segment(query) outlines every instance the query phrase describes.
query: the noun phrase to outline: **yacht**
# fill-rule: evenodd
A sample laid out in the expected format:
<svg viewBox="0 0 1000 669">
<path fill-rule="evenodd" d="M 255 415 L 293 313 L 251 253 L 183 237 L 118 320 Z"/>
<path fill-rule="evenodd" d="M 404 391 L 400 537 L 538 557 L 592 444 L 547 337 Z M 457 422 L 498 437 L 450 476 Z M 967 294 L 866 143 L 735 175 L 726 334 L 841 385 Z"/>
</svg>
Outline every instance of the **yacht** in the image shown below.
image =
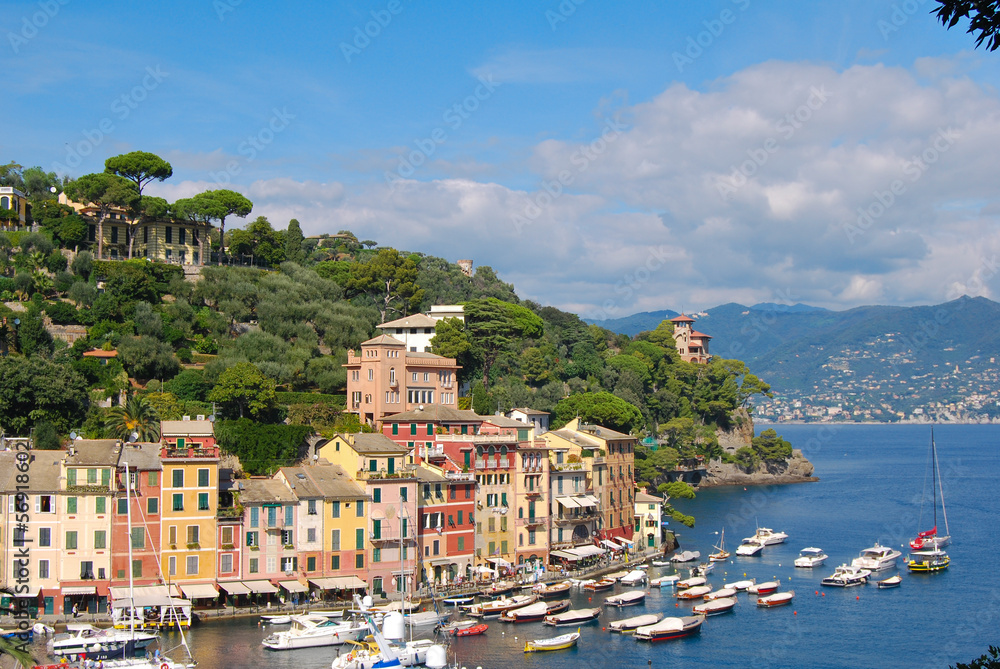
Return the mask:
<svg viewBox="0 0 1000 669">
<path fill-rule="evenodd" d="M 907 568 L 911 571 L 916 572 L 936 572 L 946 570 L 950 563 L 950 558 L 944 551 L 937 549 L 928 549 L 911 551 L 907 564 Z"/>
<path fill-rule="evenodd" d="M 822 549 L 813 547 L 808 547 L 801 550 L 799 557 L 794 560 L 794 566 L 800 568 L 812 568 L 822 565 L 828 557 Z"/>
<path fill-rule="evenodd" d="M 849 587 L 867 584 L 868 577 L 873 573 L 869 570 L 854 566 L 850 566 L 843 564 L 835 569 L 835 573 L 829 577 L 825 578 L 821 581 L 821 585 L 836 587 Z"/>
<path fill-rule="evenodd" d="M 752 537 L 745 538 L 743 542 L 754 541 L 759 541 L 765 545 L 773 545 L 783 543 L 788 537 L 787 533 L 779 532 L 775 532 L 769 528 L 759 527 L 756 532 Z"/>
<path fill-rule="evenodd" d="M 139 631 L 133 633 L 125 630 L 107 629 L 99 629 L 89 624 L 72 624 L 67 624 L 67 632 L 55 636 L 47 642 L 49 652 L 58 657 L 66 656 L 74 660 L 75 656 L 85 654 L 89 659 L 104 660 L 114 657 L 134 657 L 136 651 L 141 651 L 157 639 L 157 634 Z"/>
<path fill-rule="evenodd" d="M 368 633 L 368 625 L 363 623 L 333 621 L 323 616 L 293 615 L 290 629 L 272 633 L 261 642 L 263 646 L 271 650 L 285 650 L 301 648 L 337 645 L 357 641 Z"/>
<path fill-rule="evenodd" d="M 759 556 L 766 544 L 758 539 L 752 537 L 744 540 L 744 543 L 737 547 L 736 552 L 736 556 Z"/>
<path fill-rule="evenodd" d="M 866 549 L 861 552 L 859 557 L 852 560 L 852 566 L 858 567 L 869 570 L 873 572 L 894 568 L 896 565 L 896 560 L 902 555 L 901 551 L 885 546 L 880 545 L 876 542 L 874 546 Z"/>
</svg>

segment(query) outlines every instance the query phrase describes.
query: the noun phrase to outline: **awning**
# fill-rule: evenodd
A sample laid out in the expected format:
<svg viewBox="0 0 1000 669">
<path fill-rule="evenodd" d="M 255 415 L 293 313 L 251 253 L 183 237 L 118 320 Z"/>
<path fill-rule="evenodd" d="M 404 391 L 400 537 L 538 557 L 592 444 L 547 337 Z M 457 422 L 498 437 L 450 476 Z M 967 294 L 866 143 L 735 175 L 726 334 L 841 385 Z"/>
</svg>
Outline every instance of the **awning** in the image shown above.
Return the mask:
<svg viewBox="0 0 1000 669">
<path fill-rule="evenodd" d="M 594 557 L 592 556 L 602 555 L 607 552 L 606 550 L 592 545 L 571 548 L 566 551 L 581 557 L 580 558 Z"/>
<path fill-rule="evenodd" d="M 244 581 L 243 583 L 251 592 L 261 594 L 273 594 L 279 590 L 267 580 L 256 580 L 254 581 Z"/>
<path fill-rule="evenodd" d="M 96 595 L 96 586 L 72 586 L 61 588 L 61 594 L 65 596 L 92 595 Z"/>
<path fill-rule="evenodd" d="M 140 608 L 149 607 L 167 607 L 171 606 L 179 608 L 190 607 L 191 601 L 162 595 L 150 594 L 145 594 L 140 596 L 138 595 L 133 599 L 126 597 L 114 600 L 111 606 L 116 609 Z"/>
<path fill-rule="evenodd" d="M 599 502 L 595 497 L 589 495 L 585 495 L 580 497 L 574 498 L 574 501 L 581 507 L 592 507 L 597 506 Z"/>
<path fill-rule="evenodd" d="M 601 540 L 601 544 L 614 551 L 619 551 L 623 549 L 623 547 L 613 541 L 606 539 Z"/>
<path fill-rule="evenodd" d="M 310 579 L 309 583 L 322 590 L 336 590 L 343 589 L 348 590 L 363 589 L 367 587 L 366 583 L 356 576 L 351 576 Z"/>
<path fill-rule="evenodd" d="M 289 580 L 285 581 L 280 581 L 278 585 L 289 593 L 303 593 L 308 592 L 308 587 L 295 580 Z"/>
<path fill-rule="evenodd" d="M 512 563 L 502 558 L 496 557 L 492 557 L 487 560 L 498 567 L 508 567 L 512 566 Z"/>
<path fill-rule="evenodd" d="M 627 544 L 629 547 L 634 546 L 634 542 L 632 540 L 624 538 L 625 537 L 620 537 L 615 539 L 622 544 Z"/>
<path fill-rule="evenodd" d="M 40 587 L 37 585 L 29 585 L 26 591 L 15 594 L 9 593 L 4 593 L 4 596 L 9 596 L 22 599 L 29 598 L 36 598 L 40 591 Z M 18 588 L 23 587 L 19 585 Z"/>
<path fill-rule="evenodd" d="M 215 586 L 208 584 L 181 584 L 181 589 L 185 597 L 192 600 L 197 599 L 213 599 L 217 598 L 219 594 Z"/>
<path fill-rule="evenodd" d="M 565 508 L 578 508 L 579 506 L 573 498 L 567 497 L 557 497 L 555 500 Z"/>
<path fill-rule="evenodd" d="M 238 581 L 234 581 L 232 582 L 220 582 L 219 585 L 225 592 L 232 596 L 249 594 L 251 591 L 246 585 Z"/>
<path fill-rule="evenodd" d="M 582 558 L 577 555 L 561 550 L 550 551 L 550 557 L 554 557 L 563 559 L 571 561 L 576 561 Z"/>
<path fill-rule="evenodd" d="M 168 585 L 135 586 L 132 590 L 134 597 L 138 600 L 144 597 L 159 597 L 164 598 L 175 597 L 179 597 L 181 593 L 176 584 Z M 120 599 L 130 597 L 130 589 L 126 586 L 113 586 L 109 588 L 111 599 Z"/>
</svg>

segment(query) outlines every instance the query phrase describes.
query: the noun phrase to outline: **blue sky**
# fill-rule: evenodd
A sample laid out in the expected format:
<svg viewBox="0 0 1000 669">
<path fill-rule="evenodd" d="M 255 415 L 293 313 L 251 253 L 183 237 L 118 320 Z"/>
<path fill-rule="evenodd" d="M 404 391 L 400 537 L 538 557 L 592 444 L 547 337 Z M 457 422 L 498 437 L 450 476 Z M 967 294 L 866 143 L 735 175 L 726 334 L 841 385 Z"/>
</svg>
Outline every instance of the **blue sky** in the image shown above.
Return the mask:
<svg viewBox="0 0 1000 669">
<path fill-rule="evenodd" d="M 815 2 L 743 1 L 606 3 L 593 0 L 485 3 L 382 0 L 281 5 L 250 0 L 150 3 L 46 0 L 5 4 L 0 58 L 8 82 L 0 157 L 74 176 L 101 170 L 106 157 L 141 148 L 171 160 L 175 176 L 149 190 L 172 200 L 223 185 L 246 193 L 278 229 L 295 216 L 309 235 L 346 229 L 386 245 L 491 265 L 525 297 L 599 318 L 663 308 L 703 309 L 725 302 L 806 302 L 839 309 L 867 303 L 931 304 L 966 293 L 996 298 L 999 207 L 991 159 L 1000 147 L 997 55 L 979 51 L 961 26 L 948 32 L 929 15 L 935 0 Z"/>
</svg>

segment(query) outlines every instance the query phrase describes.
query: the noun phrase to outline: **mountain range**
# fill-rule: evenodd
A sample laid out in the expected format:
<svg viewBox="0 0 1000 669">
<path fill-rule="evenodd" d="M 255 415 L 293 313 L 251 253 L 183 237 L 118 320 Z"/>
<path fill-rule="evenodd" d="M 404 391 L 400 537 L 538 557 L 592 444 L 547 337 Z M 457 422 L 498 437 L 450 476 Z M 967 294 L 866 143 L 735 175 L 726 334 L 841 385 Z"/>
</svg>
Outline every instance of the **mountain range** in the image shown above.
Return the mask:
<svg viewBox="0 0 1000 669">
<path fill-rule="evenodd" d="M 838 415 L 873 420 L 921 419 L 931 417 L 969 420 L 997 414 L 999 376 L 995 355 L 1000 352 L 1000 303 L 981 297 L 963 297 L 942 304 L 916 307 L 865 306 L 839 312 L 801 304 L 791 305 L 764 303 L 751 306 L 729 303 L 695 314 L 696 329 L 712 336 L 710 351 L 713 355 L 744 360 L 757 375 L 772 384 L 776 401 L 760 405 L 761 411 L 776 410 L 775 416 L 806 417 L 807 406 L 814 405 L 813 417 Z M 592 322 L 613 331 L 631 335 L 654 328 L 664 319 L 678 315 L 672 310 L 635 314 L 619 319 Z"/>
</svg>

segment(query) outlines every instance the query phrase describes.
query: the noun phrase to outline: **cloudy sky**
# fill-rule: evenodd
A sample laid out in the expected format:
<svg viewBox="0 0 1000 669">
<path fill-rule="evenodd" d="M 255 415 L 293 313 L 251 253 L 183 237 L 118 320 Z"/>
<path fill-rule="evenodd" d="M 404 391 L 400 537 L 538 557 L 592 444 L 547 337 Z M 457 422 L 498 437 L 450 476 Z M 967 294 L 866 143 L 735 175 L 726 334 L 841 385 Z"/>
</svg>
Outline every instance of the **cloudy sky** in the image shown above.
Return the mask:
<svg viewBox="0 0 1000 669">
<path fill-rule="evenodd" d="M 839 309 L 865 304 L 929 304 L 966 294 L 999 297 L 1000 195 L 995 167 L 1000 150 L 1000 54 L 976 50 L 963 25 L 947 32 L 930 14 L 936 0 L 845 0 L 838 2 L 735 0 L 609 3 L 592 0 L 473 2 L 395 0 L 278 4 L 249 0 L 154 3 L 38 0 L 5 4 L 0 60 L 6 81 L 0 157 L 74 176 L 101 170 L 106 157 L 133 150 L 153 151 L 173 163 L 174 177 L 148 190 L 171 200 L 223 185 L 245 193 L 279 230 L 294 216 L 309 235 L 346 229 L 385 245 L 492 266 L 525 297 L 600 319 L 665 308 L 695 311 L 727 302 L 803 302 Z"/>
</svg>

